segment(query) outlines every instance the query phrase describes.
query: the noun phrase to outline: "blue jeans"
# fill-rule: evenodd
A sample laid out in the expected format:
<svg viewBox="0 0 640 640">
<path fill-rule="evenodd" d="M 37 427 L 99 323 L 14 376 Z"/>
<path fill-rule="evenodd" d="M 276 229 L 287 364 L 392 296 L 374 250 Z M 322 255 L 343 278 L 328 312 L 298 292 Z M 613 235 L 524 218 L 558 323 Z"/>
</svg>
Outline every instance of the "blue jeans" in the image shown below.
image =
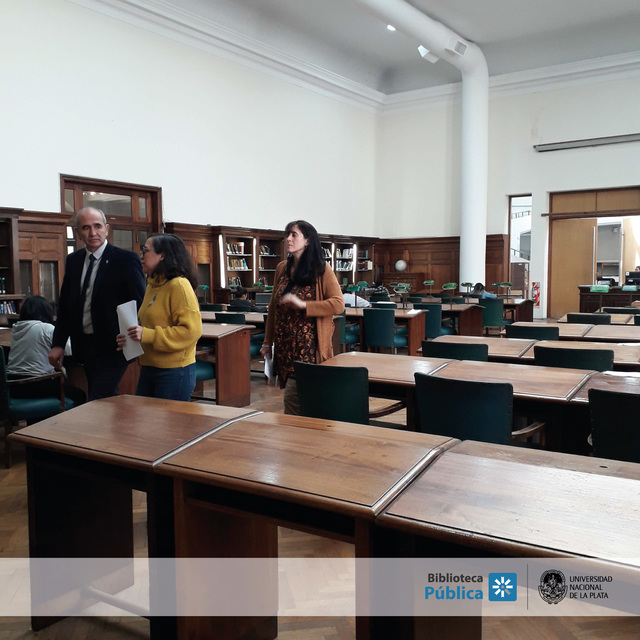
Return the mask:
<svg viewBox="0 0 640 640">
<path fill-rule="evenodd" d="M 174 400 L 189 401 L 195 386 L 195 363 L 185 367 L 171 368 L 161 368 L 142 365 L 136 395 Z"/>
</svg>

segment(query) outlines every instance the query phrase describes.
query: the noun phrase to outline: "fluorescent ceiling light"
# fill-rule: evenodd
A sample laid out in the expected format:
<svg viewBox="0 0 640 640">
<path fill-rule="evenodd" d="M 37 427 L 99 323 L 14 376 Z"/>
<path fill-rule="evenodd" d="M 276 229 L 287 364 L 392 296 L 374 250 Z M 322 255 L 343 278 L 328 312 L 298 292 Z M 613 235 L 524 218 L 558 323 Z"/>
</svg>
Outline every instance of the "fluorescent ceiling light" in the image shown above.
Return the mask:
<svg viewBox="0 0 640 640">
<path fill-rule="evenodd" d="M 421 45 L 417 47 L 422 58 L 432 63 L 437 62 L 439 58 L 425 47 Z"/>
<path fill-rule="evenodd" d="M 390 31 L 396 31 L 396 28 L 392 25 L 388 24 L 390 25 L 387 25 L 387 29 Z"/>
<path fill-rule="evenodd" d="M 540 144 L 533 147 L 536 151 L 541 152 L 580 148 L 606 145 L 640 141 L 640 133 L 630 134 L 577 140 L 565 141 L 561 142 Z"/>
</svg>

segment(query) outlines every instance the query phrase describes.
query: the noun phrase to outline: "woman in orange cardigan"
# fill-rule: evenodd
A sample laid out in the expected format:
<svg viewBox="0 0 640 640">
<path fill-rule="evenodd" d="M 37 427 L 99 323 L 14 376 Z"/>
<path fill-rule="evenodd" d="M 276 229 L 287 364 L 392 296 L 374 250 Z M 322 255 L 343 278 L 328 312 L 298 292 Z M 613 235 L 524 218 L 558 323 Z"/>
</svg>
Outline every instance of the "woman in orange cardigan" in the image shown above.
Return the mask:
<svg viewBox="0 0 640 640">
<path fill-rule="evenodd" d="M 284 412 L 290 414 L 300 414 L 295 381 L 293 377 L 293 361 L 320 363 L 333 356 L 332 337 L 334 328 L 333 315 L 343 312 L 344 302 L 340 286 L 330 266 L 326 263 L 316 229 L 306 221 L 291 221 L 285 229 L 288 258 L 277 266 L 274 281 L 274 288 L 268 314 L 264 342 L 260 353 L 264 356 L 271 353 L 272 345 L 280 387 L 284 389 Z"/>
</svg>

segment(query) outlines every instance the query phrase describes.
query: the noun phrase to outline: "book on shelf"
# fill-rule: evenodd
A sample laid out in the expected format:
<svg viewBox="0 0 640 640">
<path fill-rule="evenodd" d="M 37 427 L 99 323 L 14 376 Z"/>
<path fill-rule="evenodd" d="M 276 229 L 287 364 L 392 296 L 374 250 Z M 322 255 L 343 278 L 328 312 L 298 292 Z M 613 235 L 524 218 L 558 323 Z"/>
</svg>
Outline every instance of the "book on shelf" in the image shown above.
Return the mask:
<svg viewBox="0 0 640 640">
<path fill-rule="evenodd" d="M 366 271 L 371 270 L 373 269 L 373 265 L 372 261 L 368 260 L 359 260 L 357 264 L 357 267 L 358 271 Z"/>
<path fill-rule="evenodd" d="M 15 314 L 17 313 L 15 305 L 13 301 L 6 301 L 1 303 L 0 304 L 0 314 Z"/>
<path fill-rule="evenodd" d="M 236 242 L 234 243 L 226 243 L 227 254 L 244 255 L 244 242 Z"/>
</svg>

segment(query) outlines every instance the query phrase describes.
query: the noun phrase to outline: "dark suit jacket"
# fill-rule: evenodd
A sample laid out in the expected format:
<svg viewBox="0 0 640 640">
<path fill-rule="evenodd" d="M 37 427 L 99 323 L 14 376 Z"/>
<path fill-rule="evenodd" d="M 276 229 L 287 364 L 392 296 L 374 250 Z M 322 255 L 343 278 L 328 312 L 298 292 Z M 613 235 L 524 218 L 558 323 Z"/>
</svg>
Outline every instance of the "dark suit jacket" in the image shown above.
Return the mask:
<svg viewBox="0 0 640 640">
<path fill-rule="evenodd" d="M 119 304 L 135 299 L 139 310 L 146 288 L 140 258 L 135 254 L 107 243 L 99 265 L 93 289 L 91 304 L 91 314 L 97 351 L 103 355 L 117 355 L 116 337 L 119 332 L 116 308 Z M 57 320 L 52 342 L 53 346 L 64 347 L 68 338 L 71 338 L 73 355 L 82 362 L 82 333 L 81 277 L 86 253 L 84 248 L 71 254 L 67 257 L 63 282 L 60 294 Z"/>
</svg>

